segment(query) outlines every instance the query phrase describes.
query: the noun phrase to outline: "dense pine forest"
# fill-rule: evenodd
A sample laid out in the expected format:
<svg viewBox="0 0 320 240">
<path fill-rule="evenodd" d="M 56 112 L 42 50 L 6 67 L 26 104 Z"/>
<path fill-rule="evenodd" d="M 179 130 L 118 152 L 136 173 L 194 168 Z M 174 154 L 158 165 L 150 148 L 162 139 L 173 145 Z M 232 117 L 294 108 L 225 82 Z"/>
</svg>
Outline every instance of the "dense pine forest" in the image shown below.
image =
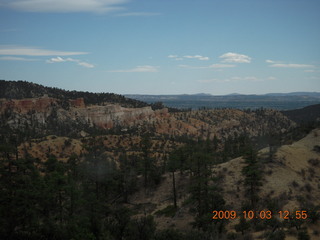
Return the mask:
<svg viewBox="0 0 320 240">
<path fill-rule="evenodd" d="M 83 98 L 86 105 L 95 105 L 116 104 L 129 108 L 152 107 L 145 103 L 114 94 L 100 94 L 61 90 L 21 81 L 14 82 L 0 81 L 0 98 L 10 101 L 14 99 L 34 99 L 46 96 L 59 100 L 45 109 L 43 118 L 34 110 L 23 113 L 21 109 L 5 107 L 6 101 L 2 102 L 0 144 L 0 239 L 104 239 L 127 240 L 140 239 L 144 240 L 185 239 L 285 239 L 290 236 L 299 239 L 317 239 L 320 235 L 319 223 L 320 219 L 319 186 L 320 159 L 319 132 L 319 113 L 312 108 L 313 117 L 301 122 L 301 112 L 282 113 L 266 109 L 246 110 L 212 109 L 173 111 L 164 114 L 155 112 L 165 107 L 160 103 L 154 104 L 149 116 L 143 112 L 135 119 L 135 125 L 115 117 L 116 124 L 104 129 L 90 122 L 79 123 L 82 119 L 69 117 L 66 112 L 77 111 L 69 104 L 69 99 Z M 297 179 L 290 183 L 290 190 L 276 194 L 278 190 L 272 189 L 267 193 L 269 179 L 280 169 L 289 170 L 290 155 L 281 155 L 284 151 L 282 146 L 293 144 L 303 138 L 312 147 L 303 147 L 308 150 L 307 168 L 296 169 Z M 281 211 L 287 210 L 287 202 L 292 202 L 295 211 L 301 211 L 301 215 L 291 215 L 287 217 L 267 217 L 277 215 Z M 250 212 L 266 214 L 255 218 L 246 214 Z M 236 175 L 236 182 L 230 183 L 225 179 Z M 215 211 L 229 215 L 215 215 Z M 238 215 L 234 216 L 232 211 L 236 211 Z M 280 186 L 283 179 L 278 179 Z"/>
</svg>

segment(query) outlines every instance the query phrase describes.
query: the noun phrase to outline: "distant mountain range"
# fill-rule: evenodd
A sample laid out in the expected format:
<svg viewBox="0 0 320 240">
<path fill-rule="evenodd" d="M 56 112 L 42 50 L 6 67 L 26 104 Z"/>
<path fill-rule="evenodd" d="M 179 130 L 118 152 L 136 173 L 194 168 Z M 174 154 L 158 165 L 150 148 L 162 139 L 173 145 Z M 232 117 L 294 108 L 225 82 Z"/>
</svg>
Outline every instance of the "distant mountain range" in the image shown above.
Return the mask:
<svg viewBox="0 0 320 240">
<path fill-rule="evenodd" d="M 161 94 L 157 95 L 151 94 L 125 94 L 124 96 L 130 97 L 134 97 L 138 98 L 138 97 L 142 98 L 155 97 L 153 98 L 164 97 L 178 97 L 176 98 L 185 97 L 221 97 L 240 96 L 303 96 L 320 98 L 320 92 L 292 92 L 288 93 L 277 93 L 257 94 L 246 94 L 234 93 L 223 95 L 215 95 L 208 93 L 185 94 Z"/>
<path fill-rule="evenodd" d="M 175 108 L 189 108 L 196 109 L 205 107 L 206 108 L 233 108 L 244 109 L 248 108 L 255 109 L 263 107 L 264 108 L 271 108 L 279 110 L 288 110 L 300 108 L 320 103 L 320 92 L 294 92 L 290 93 L 270 93 L 261 95 L 251 94 L 249 95 L 234 93 L 227 95 L 213 95 L 205 93 L 173 95 L 151 95 L 129 94 L 125 95 L 126 97 L 149 103 L 162 102 L 164 105 Z"/>
<path fill-rule="evenodd" d="M 263 94 L 266 96 L 303 96 L 314 97 L 318 97 L 319 99 L 320 95 L 320 92 L 294 92 L 290 93 L 273 93 Z"/>
</svg>

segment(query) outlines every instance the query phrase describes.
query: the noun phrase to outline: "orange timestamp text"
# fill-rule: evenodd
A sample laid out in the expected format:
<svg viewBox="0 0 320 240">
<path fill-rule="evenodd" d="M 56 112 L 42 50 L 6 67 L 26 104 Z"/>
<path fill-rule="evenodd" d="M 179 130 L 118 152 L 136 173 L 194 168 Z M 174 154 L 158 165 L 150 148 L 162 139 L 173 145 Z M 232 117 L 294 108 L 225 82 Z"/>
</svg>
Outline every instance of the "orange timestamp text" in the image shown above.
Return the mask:
<svg viewBox="0 0 320 240">
<path fill-rule="evenodd" d="M 308 214 L 307 211 L 303 210 L 299 211 L 283 211 L 273 212 L 269 210 L 253 211 L 254 210 L 244 211 L 239 212 L 232 210 L 221 210 L 219 211 L 215 210 L 211 213 L 213 213 L 212 219 L 214 220 L 231 219 L 238 219 L 242 218 L 247 219 L 271 219 L 277 216 L 278 217 L 285 220 L 292 219 L 301 219 L 303 220 L 308 218 Z"/>
</svg>

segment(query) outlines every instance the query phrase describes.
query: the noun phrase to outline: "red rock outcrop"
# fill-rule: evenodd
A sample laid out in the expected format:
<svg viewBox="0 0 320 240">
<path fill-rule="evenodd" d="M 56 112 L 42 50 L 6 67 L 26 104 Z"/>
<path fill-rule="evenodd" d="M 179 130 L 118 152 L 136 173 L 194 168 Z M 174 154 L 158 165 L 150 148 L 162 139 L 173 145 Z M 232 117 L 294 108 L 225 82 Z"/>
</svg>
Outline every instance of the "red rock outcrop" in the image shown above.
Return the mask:
<svg viewBox="0 0 320 240">
<path fill-rule="evenodd" d="M 32 113 L 33 119 L 35 119 L 42 124 L 46 124 L 47 121 L 51 116 L 53 109 L 57 114 L 57 122 L 63 123 L 69 121 L 74 121 L 78 123 L 87 124 L 105 129 L 109 129 L 118 126 L 124 126 L 124 127 L 142 123 L 145 121 L 153 121 L 157 118 L 169 117 L 168 109 L 162 109 L 153 111 L 151 107 L 135 108 L 126 108 L 116 104 L 109 104 L 102 106 L 94 105 L 86 106 L 83 98 L 71 99 L 69 100 L 70 108 L 67 110 L 60 106 L 60 101 L 56 99 L 45 96 L 40 98 L 34 98 L 17 100 L 17 99 L 12 100 L 0 99 L 0 114 L 4 113 L 8 109 L 20 115 L 19 119 L 28 113 Z M 18 119 L 11 119 L 11 122 L 14 123 L 16 128 L 20 128 L 19 121 L 14 121 Z M 57 106 L 54 108 L 51 106 Z"/>
<path fill-rule="evenodd" d="M 47 97 L 41 97 L 41 98 L 19 99 L 20 100 L 16 99 L 11 100 L 1 99 L 0 102 L 0 111 L 2 114 L 5 110 L 10 109 L 19 113 L 20 113 L 24 114 L 29 112 L 30 111 L 40 112 L 44 112 L 48 110 L 52 105 L 56 103 L 56 99 Z"/>
<path fill-rule="evenodd" d="M 84 99 L 82 98 L 79 98 L 75 99 L 69 99 L 69 104 L 70 102 L 71 107 L 75 107 L 84 108 L 85 106 Z"/>
<path fill-rule="evenodd" d="M 128 126 L 134 125 L 135 123 L 152 118 L 156 117 L 155 113 L 150 107 L 136 108 L 125 108 L 118 105 L 111 104 L 104 106 L 91 106 L 84 108 L 74 108 L 70 109 L 70 114 L 74 120 L 78 119 L 82 119 L 86 122 L 104 129 L 108 129 L 113 127 L 117 125 Z"/>
</svg>

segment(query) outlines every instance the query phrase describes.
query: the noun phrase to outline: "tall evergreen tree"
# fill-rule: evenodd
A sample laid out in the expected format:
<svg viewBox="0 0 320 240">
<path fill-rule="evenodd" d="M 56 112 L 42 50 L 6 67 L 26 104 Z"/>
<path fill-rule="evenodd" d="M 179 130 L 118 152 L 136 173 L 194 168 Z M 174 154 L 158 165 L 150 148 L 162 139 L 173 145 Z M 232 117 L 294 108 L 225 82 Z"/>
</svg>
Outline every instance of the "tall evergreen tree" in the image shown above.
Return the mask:
<svg viewBox="0 0 320 240">
<path fill-rule="evenodd" d="M 258 160 L 257 153 L 251 146 L 247 151 L 244 156 L 245 165 L 242 170 L 242 174 L 243 174 L 245 178 L 244 183 L 246 189 L 246 193 L 249 200 L 251 209 L 255 209 L 257 205 L 259 199 L 258 194 L 262 185 L 262 173 Z"/>
<path fill-rule="evenodd" d="M 0 159 L 0 217 L 0 239 L 24 239 L 28 238 L 30 239 L 39 237 L 40 232 L 39 230 L 42 224 L 40 216 L 41 214 L 41 191 L 42 187 L 41 180 L 41 176 L 36 166 L 37 160 L 28 156 L 23 159 L 16 159 L 4 153 L 9 153 L 7 148 L 6 150 L 2 145 L 1 150 L 1 155 L 7 157 Z"/>
<path fill-rule="evenodd" d="M 169 158 L 168 167 L 169 172 L 171 172 L 172 176 L 172 184 L 173 200 L 173 204 L 176 209 L 177 207 L 177 201 L 176 186 L 175 173 L 178 168 L 179 162 L 179 157 L 176 153 L 172 153 Z"/>
</svg>

